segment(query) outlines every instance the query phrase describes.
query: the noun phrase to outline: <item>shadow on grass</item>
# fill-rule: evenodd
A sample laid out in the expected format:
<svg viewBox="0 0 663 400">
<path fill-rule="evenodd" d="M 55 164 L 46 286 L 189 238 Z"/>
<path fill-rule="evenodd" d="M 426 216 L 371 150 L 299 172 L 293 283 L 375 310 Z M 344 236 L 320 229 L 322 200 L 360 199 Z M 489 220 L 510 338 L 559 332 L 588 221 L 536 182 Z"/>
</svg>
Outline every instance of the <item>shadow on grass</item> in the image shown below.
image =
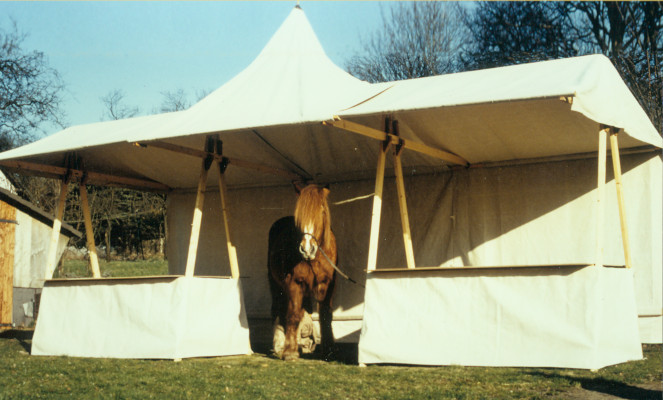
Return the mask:
<svg viewBox="0 0 663 400">
<path fill-rule="evenodd" d="M 579 383 L 582 389 L 593 392 L 600 393 L 617 397 L 621 399 L 638 400 L 646 400 L 651 399 L 660 400 L 662 397 L 662 391 L 649 389 L 631 385 L 618 381 L 601 378 L 592 378 L 572 377 L 565 375 L 560 375 L 555 373 L 541 372 L 535 372 L 531 374 L 548 378 L 560 378 L 568 380 L 572 382 Z"/>
<path fill-rule="evenodd" d="M 336 343 L 336 351 L 335 351 L 332 359 L 328 361 L 349 365 L 358 365 L 358 343 Z M 251 345 L 253 351 L 257 353 L 264 354 L 270 357 L 276 358 L 272 353 L 271 348 L 272 344 L 268 343 L 252 342 Z M 303 360 L 323 360 L 322 354 L 317 350 L 321 350 L 321 346 L 318 346 L 313 354 L 305 354 L 300 357 Z"/>
<path fill-rule="evenodd" d="M 13 329 L 1 332 L 0 333 L 0 339 L 16 339 L 25 350 L 26 352 L 31 353 L 31 342 L 33 337 L 34 331 L 32 330 L 20 330 Z"/>
</svg>

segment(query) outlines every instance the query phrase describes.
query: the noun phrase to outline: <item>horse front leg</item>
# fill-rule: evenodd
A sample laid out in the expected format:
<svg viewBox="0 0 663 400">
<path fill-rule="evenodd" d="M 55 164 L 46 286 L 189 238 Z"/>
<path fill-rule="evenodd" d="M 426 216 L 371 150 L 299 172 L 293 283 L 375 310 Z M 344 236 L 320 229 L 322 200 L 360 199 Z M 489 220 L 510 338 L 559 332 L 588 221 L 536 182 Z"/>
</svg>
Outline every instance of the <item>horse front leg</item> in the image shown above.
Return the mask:
<svg viewBox="0 0 663 400">
<path fill-rule="evenodd" d="M 334 337 L 332 329 L 332 321 L 333 317 L 332 312 L 332 297 L 334 290 L 335 281 L 333 278 L 324 301 L 319 303 L 319 310 L 321 334 L 322 355 L 325 360 L 332 360 L 335 356 L 336 350 Z"/>
<path fill-rule="evenodd" d="M 293 280 L 288 286 L 288 302 L 285 325 L 285 344 L 282 356 L 282 359 L 288 361 L 299 359 L 299 354 L 297 338 L 297 331 L 301 320 L 303 316 L 303 312 L 302 303 L 304 295 L 304 291 L 301 284 Z"/>
</svg>

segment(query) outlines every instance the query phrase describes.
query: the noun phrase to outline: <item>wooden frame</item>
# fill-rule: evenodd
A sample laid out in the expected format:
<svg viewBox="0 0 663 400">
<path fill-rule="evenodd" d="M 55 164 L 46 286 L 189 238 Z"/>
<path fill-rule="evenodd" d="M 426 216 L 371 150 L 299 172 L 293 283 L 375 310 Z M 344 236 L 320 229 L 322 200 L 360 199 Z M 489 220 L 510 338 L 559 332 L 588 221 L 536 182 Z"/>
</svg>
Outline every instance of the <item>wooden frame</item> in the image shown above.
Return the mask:
<svg viewBox="0 0 663 400">
<path fill-rule="evenodd" d="M 13 320 L 13 290 L 14 268 L 14 260 L 16 229 L 17 221 L 16 222 L 17 209 L 12 205 L 0 200 L 0 299 L 0 327 L 8 326 L 12 326 Z"/>
<path fill-rule="evenodd" d="M 377 261 L 377 254 L 379 239 L 379 233 L 381 214 L 383 188 L 384 184 L 384 177 L 386 160 L 386 156 L 390 143 L 388 142 L 382 142 L 380 146 L 375 184 L 375 189 L 373 197 L 373 203 L 371 225 L 369 244 L 369 249 L 367 267 L 368 272 L 376 269 Z"/>
<path fill-rule="evenodd" d="M 205 155 L 202 161 L 201 171 L 197 191 L 192 222 L 192 226 L 186 265 L 185 270 L 185 276 L 190 277 L 194 277 L 196 259 L 203 212 L 202 208 L 204 202 L 205 192 L 209 169 L 214 161 L 218 162 L 219 172 L 218 181 L 223 223 L 226 236 L 226 243 L 228 252 L 231 275 L 233 279 L 239 279 L 239 268 L 236 249 L 232 241 L 229 223 L 229 216 L 227 200 L 227 187 L 225 181 L 225 172 L 230 160 L 222 156 L 222 142 L 218 139 L 218 135 L 207 137 L 205 151 L 201 152 L 190 149 L 186 150 L 186 154 L 197 156 Z"/>
<path fill-rule="evenodd" d="M 461 157 L 453 153 L 431 147 L 424 144 L 401 138 L 397 135 L 392 133 L 383 132 L 373 128 L 350 121 L 342 119 L 336 115 L 333 120 L 323 122 L 324 125 L 332 126 L 347 131 L 363 135 L 383 142 L 387 141 L 394 145 L 400 145 L 407 149 L 439 159 L 454 164 L 468 166 L 469 162 Z"/>
<path fill-rule="evenodd" d="M 611 154 L 615 183 L 619 214 L 622 241 L 626 268 L 632 268 L 629 238 L 626 219 L 626 211 L 623 190 L 620 154 L 617 135 L 619 130 L 617 128 L 601 125 L 599 131 L 598 171 L 597 194 L 597 223 L 596 232 L 597 236 L 596 259 L 596 264 L 602 267 L 603 263 L 604 240 L 605 208 L 605 195 L 607 160 L 607 142 L 609 137 Z"/>
<path fill-rule="evenodd" d="M 263 173 L 279 176 L 293 180 L 306 180 L 299 175 L 286 170 L 267 166 L 257 163 L 240 159 L 225 157 L 220 154 L 215 154 L 204 151 L 194 149 L 161 141 L 152 142 L 136 143 L 141 147 L 153 147 L 178 153 L 200 158 L 206 158 L 210 156 L 216 161 L 220 163 L 225 162 L 240 167 L 257 171 Z"/>
<path fill-rule="evenodd" d="M 409 216 L 407 208 L 406 194 L 405 189 L 402 168 L 401 156 L 402 148 L 394 148 L 394 165 L 398 198 L 401 221 L 406 259 L 408 269 L 415 269 L 415 263 L 413 247 L 409 221 Z"/>
<path fill-rule="evenodd" d="M 227 189 L 225 181 L 225 165 L 219 162 L 219 175 L 218 179 L 219 183 L 220 198 L 222 210 L 222 216 L 226 237 L 226 243 L 228 251 L 231 274 L 232 278 L 239 279 L 239 268 L 236 248 L 233 243 L 231 233 L 229 222 L 228 202 Z"/>
<path fill-rule="evenodd" d="M 632 264 L 630 250 L 630 246 L 626 218 L 626 214 L 622 180 L 620 155 L 618 143 L 617 132 L 615 129 L 611 129 L 610 133 L 611 155 L 615 180 L 619 212 L 622 239 L 626 268 L 631 268 Z"/>
<path fill-rule="evenodd" d="M 604 236 L 605 204 L 606 167 L 607 149 L 607 134 L 608 128 L 599 129 L 598 158 L 597 191 L 596 222 L 596 266 L 603 266 Z"/>
<path fill-rule="evenodd" d="M 94 240 L 94 236 L 90 209 L 89 207 L 87 191 L 85 182 L 80 182 L 79 189 L 81 200 L 81 207 L 83 212 L 86 235 L 86 241 L 88 249 L 90 261 L 90 267 L 94 278 L 98 278 L 101 277 L 100 270 L 96 248 Z"/>
<path fill-rule="evenodd" d="M 193 215 L 191 232 L 185 270 L 185 276 L 190 277 L 194 277 L 195 266 L 197 254 L 202 217 L 206 185 L 209 170 L 211 163 L 207 159 L 203 159 L 198 185 Z"/>
<path fill-rule="evenodd" d="M 55 270 L 57 259 L 57 249 L 64 210 L 66 204 L 66 200 L 68 189 L 68 181 L 62 180 L 60 184 L 60 191 L 59 198 L 56 210 L 56 214 L 54 219 L 53 224 L 47 259 L 47 264 L 45 274 L 45 280 L 48 280 L 52 278 Z"/>
<path fill-rule="evenodd" d="M 147 191 L 155 191 L 162 192 L 171 190 L 168 186 L 158 182 L 143 179 L 118 176 L 69 168 L 16 160 L 0 160 L 0 165 L 21 172 L 35 173 L 41 176 L 64 180 L 68 176 L 72 179 L 85 179 L 88 184 L 92 184 L 100 186 L 112 186 L 129 188 Z"/>
</svg>

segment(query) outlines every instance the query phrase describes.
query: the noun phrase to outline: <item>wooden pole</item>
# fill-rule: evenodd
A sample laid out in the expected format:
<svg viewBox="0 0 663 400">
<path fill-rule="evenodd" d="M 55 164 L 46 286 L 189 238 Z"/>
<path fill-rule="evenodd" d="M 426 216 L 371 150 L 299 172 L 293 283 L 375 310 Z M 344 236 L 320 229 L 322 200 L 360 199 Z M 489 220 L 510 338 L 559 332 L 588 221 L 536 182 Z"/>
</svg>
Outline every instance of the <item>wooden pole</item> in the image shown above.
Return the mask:
<svg viewBox="0 0 663 400">
<path fill-rule="evenodd" d="M 79 188 L 81 200 L 81 206 L 83 213 L 86 235 L 86 239 L 90 260 L 90 265 L 93 278 L 101 278 L 100 270 L 94 237 L 93 227 L 91 217 L 86 186 L 85 182 L 80 182 Z"/>
<path fill-rule="evenodd" d="M 60 186 L 60 193 L 56 211 L 55 220 L 54 218 L 47 260 L 46 271 L 44 276 L 46 280 L 52 279 L 57 261 L 57 250 L 61 227 L 64 211 L 68 189 L 68 181 L 62 180 Z"/>
<path fill-rule="evenodd" d="M 390 144 L 384 142 L 380 144 L 380 152 L 378 158 L 373 205 L 371 225 L 367 270 L 372 271 L 376 269 L 377 261 L 377 254 L 379 238 L 379 231 L 381 215 L 382 198 L 386 159 L 386 155 Z"/>
<path fill-rule="evenodd" d="M 626 268 L 631 268 L 632 264 L 631 259 L 629 239 L 626 220 L 625 204 L 624 199 L 622 180 L 621 164 L 620 159 L 617 132 L 613 130 L 610 135 L 611 155 L 616 186 L 618 204 L 619 210 L 622 239 L 624 251 L 625 263 Z"/>
<path fill-rule="evenodd" d="M 185 272 L 185 276 L 189 277 L 193 277 L 194 273 L 201 225 L 205 192 L 208 173 L 211 162 L 209 159 L 203 159 L 201 171 L 198 185 L 192 223 L 189 247 Z"/>
<path fill-rule="evenodd" d="M 229 222 L 229 216 L 227 204 L 227 187 L 225 181 L 224 170 L 225 168 L 222 163 L 219 163 L 220 172 L 219 175 L 219 183 L 220 197 L 222 209 L 222 216 L 224 224 L 226 237 L 226 242 L 228 250 L 229 260 L 232 278 L 239 279 L 239 271 L 236 248 L 233 244 L 231 237 Z"/>
<path fill-rule="evenodd" d="M 112 186 L 123 187 L 147 191 L 165 192 L 170 189 L 167 185 L 157 182 L 144 179 L 117 176 L 89 171 L 85 171 L 69 168 L 16 160 L 0 160 L 0 165 L 22 173 L 31 173 L 40 176 L 58 179 L 81 179 L 85 177 L 87 183 L 102 186 Z"/>
<path fill-rule="evenodd" d="M 402 225 L 403 235 L 407 265 L 408 269 L 415 269 L 415 262 L 408 214 L 404 181 L 402 170 L 402 164 L 400 156 L 401 152 L 397 150 L 394 153 L 394 167 L 395 171 L 397 188 L 399 205 Z"/>
<path fill-rule="evenodd" d="M 15 241 L 16 221 L 16 208 L 7 203 L 0 201 L 0 233 L 0 325 L 11 325 L 13 321 L 13 286 L 14 264 Z"/>
<path fill-rule="evenodd" d="M 596 266 L 603 266 L 604 231 L 604 222 L 605 214 L 604 210 L 605 206 L 605 194 L 606 172 L 607 144 L 607 133 L 610 128 L 602 128 L 599 132 L 598 170 L 597 195 L 597 208 L 596 245 Z"/>
<path fill-rule="evenodd" d="M 382 141 L 387 141 L 394 145 L 400 145 L 407 149 L 436 158 L 440 159 L 449 163 L 467 166 L 469 164 L 468 161 L 457 155 L 450 152 L 431 147 L 427 145 L 403 138 L 394 134 L 383 132 L 379 130 L 350 121 L 341 119 L 338 117 L 332 120 L 323 122 L 323 124 L 336 127 L 343 130 L 355 133 Z"/>
</svg>

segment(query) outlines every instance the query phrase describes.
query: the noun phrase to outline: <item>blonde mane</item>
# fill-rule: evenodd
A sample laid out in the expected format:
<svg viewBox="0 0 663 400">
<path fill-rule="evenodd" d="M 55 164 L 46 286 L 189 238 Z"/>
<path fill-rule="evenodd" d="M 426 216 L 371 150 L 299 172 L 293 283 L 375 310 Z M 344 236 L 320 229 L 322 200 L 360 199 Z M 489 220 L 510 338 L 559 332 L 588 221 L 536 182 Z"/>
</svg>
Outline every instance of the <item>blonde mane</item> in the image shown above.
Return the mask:
<svg viewBox="0 0 663 400">
<path fill-rule="evenodd" d="M 301 190 L 295 208 L 294 216 L 296 226 L 302 232 L 307 225 L 311 225 L 315 227 L 314 234 L 320 245 L 326 249 L 330 249 L 331 231 L 330 212 L 327 200 L 329 190 L 325 188 L 314 185 L 310 185 Z"/>
</svg>

